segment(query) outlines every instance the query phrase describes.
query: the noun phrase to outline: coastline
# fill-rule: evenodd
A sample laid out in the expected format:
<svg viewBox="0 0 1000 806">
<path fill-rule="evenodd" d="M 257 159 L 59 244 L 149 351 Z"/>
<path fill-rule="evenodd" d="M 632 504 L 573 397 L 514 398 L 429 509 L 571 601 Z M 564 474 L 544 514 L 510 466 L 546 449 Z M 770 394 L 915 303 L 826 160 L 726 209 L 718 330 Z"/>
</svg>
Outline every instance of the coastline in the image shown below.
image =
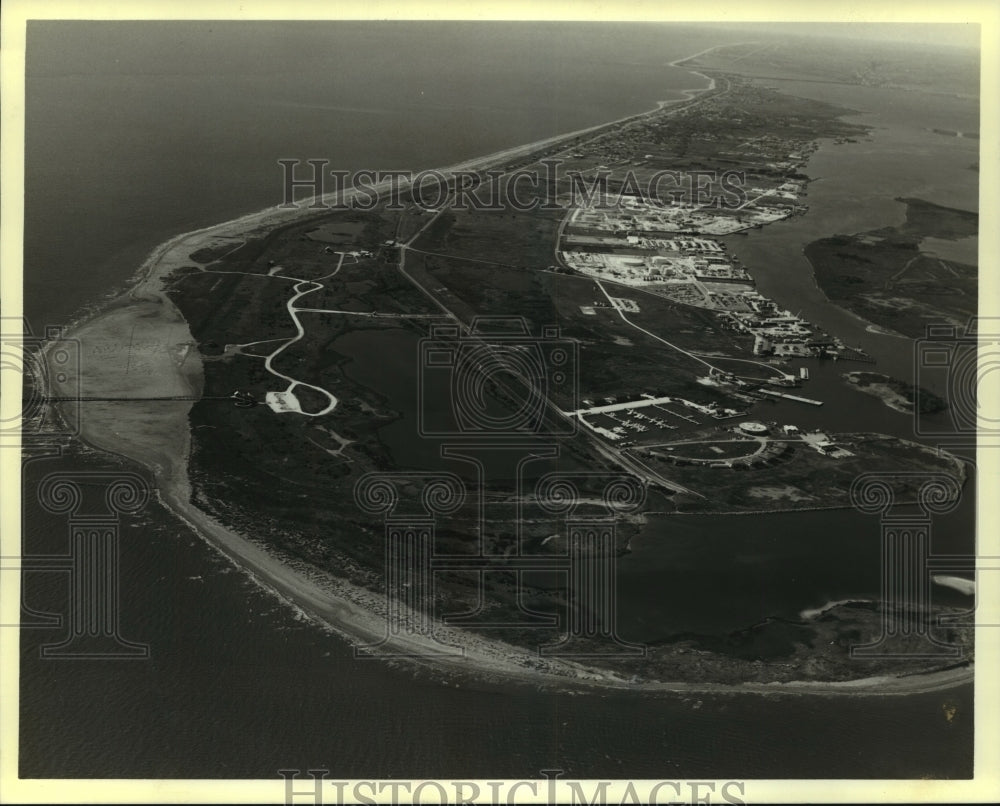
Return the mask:
<svg viewBox="0 0 1000 806">
<path fill-rule="evenodd" d="M 667 66 L 675 68 L 680 68 L 685 63 L 693 60 L 707 53 L 726 47 L 730 47 L 745 43 L 734 43 L 727 45 L 713 46 L 702 50 L 692 55 L 669 62 Z M 680 91 L 689 97 L 694 97 L 688 94 L 714 90 L 716 86 L 716 79 L 708 75 L 697 70 L 688 68 L 688 72 L 703 77 L 709 82 L 709 86 L 704 90 L 682 90 Z"/>
<path fill-rule="evenodd" d="M 204 248 L 242 240 L 262 230 L 317 214 L 314 208 L 277 206 L 176 236 L 153 249 L 140 267 L 132 287 L 71 325 L 64 338 L 80 340 L 81 374 L 53 384 L 45 395 L 125 396 L 185 398 L 152 402 L 86 402 L 80 437 L 88 444 L 139 463 L 151 470 L 161 503 L 260 585 L 336 634 L 356 642 L 377 643 L 384 634 L 384 618 L 378 611 L 379 598 L 366 590 L 310 569 L 296 568 L 203 512 L 191 499 L 188 465 L 191 447 L 188 414 L 203 387 L 203 366 L 188 325 L 165 291 L 167 277 L 178 267 L 200 265 L 189 256 Z M 972 667 L 901 677 L 875 677 L 843 682 L 812 682 L 723 684 L 676 682 L 633 683 L 621 675 L 565 660 L 544 659 L 520 648 L 458 630 L 442 629 L 438 635 L 464 651 L 464 657 L 436 657 L 435 668 L 539 685 L 579 688 L 590 691 L 621 689 L 644 692 L 788 693 L 874 695 L 918 693 L 971 682 Z M 570 139 L 658 112 L 685 100 L 661 101 L 651 110 L 441 168 L 442 173 L 481 170 Z M 406 655 L 427 651 L 431 639 L 425 635 L 395 636 L 393 651 Z M 682 91 L 689 101 L 716 88 L 715 80 L 696 72 L 711 82 L 708 88 Z M 375 187 L 380 194 L 390 186 L 387 181 Z M 356 192 L 348 191 L 337 200 L 350 200 Z M 669 63 L 675 67 L 699 54 Z M 59 343 L 46 344 L 44 356 Z"/>
<path fill-rule="evenodd" d="M 886 327 L 874 323 L 847 307 L 831 300 L 819 282 L 815 267 L 806 254 L 803 246 L 803 257 L 809 266 L 814 286 L 822 295 L 827 303 L 846 313 L 860 324 L 865 326 L 866 331 L 876 335 L 912 341 L 909 336 Z"/>
</svg>

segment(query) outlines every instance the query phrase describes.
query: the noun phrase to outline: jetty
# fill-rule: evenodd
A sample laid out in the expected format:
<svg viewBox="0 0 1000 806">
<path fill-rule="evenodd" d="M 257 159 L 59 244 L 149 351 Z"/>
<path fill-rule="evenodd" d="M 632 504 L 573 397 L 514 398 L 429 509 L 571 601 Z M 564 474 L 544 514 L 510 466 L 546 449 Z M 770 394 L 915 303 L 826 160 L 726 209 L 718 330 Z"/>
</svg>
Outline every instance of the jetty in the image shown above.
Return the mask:
<svg viewBox="0 0 1000 806">
<path fill-rule="evenodd" d="M 765 394 L 774 397 L 783 398 L 797 402 L 818 406 L 823 405 L 823 401 L 819 401 L 799 396 L 782 393 L 768 389 L 762 388 L 758 390 L 761 394 Z"/>
</svg>

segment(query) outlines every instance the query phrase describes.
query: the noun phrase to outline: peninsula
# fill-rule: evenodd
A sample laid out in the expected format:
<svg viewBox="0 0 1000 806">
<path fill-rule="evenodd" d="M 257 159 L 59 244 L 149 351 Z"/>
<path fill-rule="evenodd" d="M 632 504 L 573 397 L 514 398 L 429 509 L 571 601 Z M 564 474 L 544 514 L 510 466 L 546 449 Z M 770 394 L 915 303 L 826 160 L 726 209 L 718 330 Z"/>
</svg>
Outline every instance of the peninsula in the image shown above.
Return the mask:
<svg viewBox="0 0 1000 806">
<path fill-rule="evenodd" d="M 953 685 L 971 675 L 971 628 L 949 626 L 938 637 L 965 650 L 960 662 L 904 658 L 856 660 L 849 648 L 876 639 L 885 615 L 872 603 L 845 604 L 797 622 L 768 619 L 722 641 L 682 635 L 634 656 L 565 657 L 536 652 L 537 630 L 462 628 L 431 614 L 404 610 L 404 622 L 432 624 L 385 636 L 385 526 L 360 508 L 351 491 L 371 473 L 449 472 L 434 430 L 456 427 L 424 417 L 447 407 L 448 382 L 424 400 L 429 365 L 419 362 L 422 341 L 442 334 L 456 350 L 463 339 L 487 346 L 470 380 L 492 423 L 522 412 L 525 376 L 509 371 L 512 361 L 537 347 L 549 379 L 532 421 L 559 435 L 557 451 L 537 456 L 522 480 L 538 486 L 547 472 L 587 473 L 577 505 L 596 518 L 602 478 L 625 474 L 642 486 L 644 503 L 615 522 L 615 554 L 626 552 L 648 509 L 680 513 L 847 507 L 852 479 L 872 467 L 898 474 L 894 494 L 902 502 L 919 494 L 913 471 L 944 473 L 964 482 L 964 466 L 952 456 L 888 435 L 802 429 L 767 417 L 765 400 L 781 395 L 811 407 L 805 362 L 866 357 L 756 291 L 752 269 L 729 255 L 719 237 L 807 213 L 807 161 L 819 138 L 865 137 L 865 129 L 842 121 L 838 107 L 792 98 L 732 73 L 712 72 L 707 90 L 689 92 L 688 100 L 442 169 L 441 202 L 427 206 L 417 188 L 405 187 L 401 205 L 390 204 L 388 183 L 377 186 L 378 203 L 361 210 L 351 190 L 313 206 L 279 207 L 177 237 L 153 250 L 135 287 L 67 335 L 82 343 L 81 374 L 53 382 L 47 397 L 71 401 L 83 389 L 82 439 L 148 467 L 164 504 L 264 585 L 335 633 L 388 654 L 415 655 L 441 644 L 457 650 L 425 662 L 444 670 L 564 687 L 817 693 L 903 693 Z M 567 545 L 529 493 L 465 474 L 464 505 L 438 520 L 435 550 L 452 557 L 470 553 L 473 533 L 490 558 L 561 557 Z M 512 562 L 489 583 L 496 621 L 504 622 L 523 605 L 520 573 Z M 476 611 L 478 595 L 461 569 L 438 575 L 438 596 L 450 612 Z M 519 174 L 545 179 L 519 185 L 521 206 L 490 209 L 490 188 Z M 527 596 L 540 613 L 571 608 L 565 589 L 533 585 Z M 578 360 L 557 372 L 546 337 L 575 344 Z M 472 172 L 483 180 L 473 205 L 450 178 Z M 667 200 L 648 191 L 663 175 L 681 179 Z M 516 320 L 526 331 L 483 333 L 480 323 Z M 520 506 L 515 530 L 500 505 Z M 503 352 L 495 378 L 483 367 Z M 511 334 L 534 346 L 509 348 Z"/>
</svg>

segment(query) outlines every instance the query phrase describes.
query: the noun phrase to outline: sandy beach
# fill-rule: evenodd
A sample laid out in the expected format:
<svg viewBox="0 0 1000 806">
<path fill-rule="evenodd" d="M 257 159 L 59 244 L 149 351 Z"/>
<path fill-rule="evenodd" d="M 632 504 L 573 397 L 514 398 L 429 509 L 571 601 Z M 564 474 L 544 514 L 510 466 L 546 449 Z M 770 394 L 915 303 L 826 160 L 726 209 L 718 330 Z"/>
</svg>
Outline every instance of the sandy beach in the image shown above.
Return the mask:
<svg viewBox="0 0 1000 806">
<path fill-rule="evenodd" d="M 933 575 L 932 580 L 935 584 L 950 588 L 966 595 L 973 596 L 976 594 L 976 581 L 950 575 Z"/>
<path fill-rule="evenodd" d="M 206 514 L 192 501 L 187 465 L 191 447 L 188 414 L 203 389 L 203 365 L 188 325 L 164 291 L 164 280 L 177 268 L 202 265 L 189 257 L 198 250 L 230 243 L 235 247 L 249 237 L 316 213 L 314 209 L 273 208 L 175 237 L 155 249 L 145 261 L 137 285 L 65 335 L 81 344 L 80 375 L 53 382 L 48 396 L 128 398 L 128 402 L 86 401 L 81 403 L 81 437 L 88 445 L 125 457 L 150 469 L 161 503 L 260 584 L 330 630 L 358 644 L 375 644 L 383 638 L 385 625 L 382 597 L 311 568 L 291 564 Z M 563 659 L 547 658 L 511 645 L 442 626 L 434 631 L 438 641 L 461 649 L 461 655 L 425 661 L 441 669 L 539 685 L 596 690 L 611 688 L 655 692 L 659 691 L 842 694 L 900 694 L 934 690 L 972 681 L 972 667 L 901 678 L 871 678 L 843 683 L 791 683 L 726 685 L 697 682 L 632 682 L 622 676 Z M 605 123 L 440 169 L 444 173 L 485 169 L 612 124 Z M 437 647 L 426 634 L 415 632 L 397 637 L 384 648 L 396 654 L 415 654 Z M 623 122 L 657 112 L 658 108 L 611 123 Z M 182 398 L 177 400 L 145 400 L 140 398 Z"/>
</svg>

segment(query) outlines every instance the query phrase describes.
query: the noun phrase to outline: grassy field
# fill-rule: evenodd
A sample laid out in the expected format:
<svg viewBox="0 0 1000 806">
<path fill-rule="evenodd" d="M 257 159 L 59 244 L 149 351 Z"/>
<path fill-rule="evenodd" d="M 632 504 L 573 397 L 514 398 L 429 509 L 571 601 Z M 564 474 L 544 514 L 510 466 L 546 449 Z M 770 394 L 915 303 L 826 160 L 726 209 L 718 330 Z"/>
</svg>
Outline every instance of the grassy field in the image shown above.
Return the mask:
<svg viewBox="0 0 1000 806">
<path fill-rule="evenodd" d="M 412 246 L 416 250 L 479 261 L 488 266 L 545 269 L 554 263 L 555 234 L 564 211 L 533 211 L 527 212 L 483 210 L 455 210 L 441 216 Z"/>
<path fill-rule="evenodd" d="M 697 383 L 696 379 L 709 371 L 704 364 L 630 326 L 610 307 L 596 308 L 592 315 L 582 311 L 605 297 L 594 281 L 588 278 L 555 273 L 492 267 L 457 259 L 426 256 L 424 265 L 435 289 L 446 289 L 441 298 L 461 316 L 481 315 L 524 318 L 529 334 L 538 335 L 544 326 L 557 325 L 563 336 L 579 343 L 579 399 L 658 391 L 705 403 L 730 400 L 722 391 Z M 666 334 L 677 332 L 686 344 L 732 348 L 739 342 L 708 319 L 705 312 L 646 295 L 650 305 L 642 321 Z M 571 401 L 557 400 L 558 406 L 569 407 Z"/>
</svg>

